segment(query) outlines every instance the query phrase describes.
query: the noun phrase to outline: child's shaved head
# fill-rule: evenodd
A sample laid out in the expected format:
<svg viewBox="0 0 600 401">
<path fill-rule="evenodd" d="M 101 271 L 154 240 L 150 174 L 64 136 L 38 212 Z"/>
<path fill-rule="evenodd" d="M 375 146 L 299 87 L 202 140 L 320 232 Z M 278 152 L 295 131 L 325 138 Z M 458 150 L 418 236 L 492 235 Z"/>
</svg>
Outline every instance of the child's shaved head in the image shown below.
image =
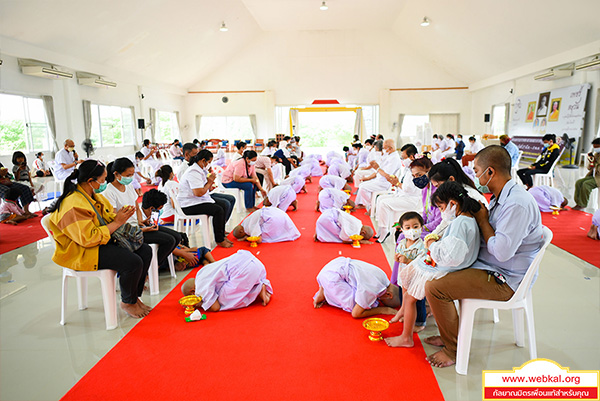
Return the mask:
<svg viewBox="0 0 600 401">
<path fill-rule="evenodd" d="M 239 239 L 244 237 L 246 234 L 241 224 L 235 227 L 232 233 L 234 237 Z"/>
<path fill-rule="evenodd" d="M 195 292 L 195 279 L 191 278 L 183 282 L 181 289 L 181 290 L 184 296 L 193 295 Z"/>
<path fill-rule="evenodd" d="M 374 234 L 373 228 L 372 227 L 363 225 L 360 232 L 360 236 L 361 234 L 365 240 L 371 239 Z"/>
</svg>

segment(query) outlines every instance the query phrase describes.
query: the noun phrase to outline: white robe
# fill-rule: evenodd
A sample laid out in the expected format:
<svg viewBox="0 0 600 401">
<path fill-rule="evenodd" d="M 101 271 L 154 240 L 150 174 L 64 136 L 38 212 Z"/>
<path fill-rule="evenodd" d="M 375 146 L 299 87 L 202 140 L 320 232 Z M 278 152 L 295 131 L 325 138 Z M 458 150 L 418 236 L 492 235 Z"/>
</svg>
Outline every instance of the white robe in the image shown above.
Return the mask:
<svg viewBox="0 0 600 401">
<path fill-rule="evenodd" d="M 358 166 L 359 168 L 366 167 L 367 167 L 368 163 L 369 162 L 367 162 L 370 151 L 366 148 L 364 147 L 359 150 L 357 157 L 359 159 L 357 160 Z"/>
<path fill-rule="evenodd" d="M 281 185 L 291 185 L 295 192 L 299 193 L 305 185 L 306 183 L 305 179 L 299 176 L 293 176 L 287 178 L 281 182 Z"/>
<path fill-rule="evenodd" d="M 336 209 L 341 210 L 342 208 L 347 202 L 350 197 L 347 193 L 341 190 L 331 188 L 327 188 L 320 191 L 318 196 L 319 204 L 319 210 L 322 212 L 329 209 Z"/>
<path fill-rule="evenodd" d="M 340 177 L 333 175 L 327 174 L 322 177 L 319 182 L 319 186 L 324 189 L 327 188 L 334 188 L 340 190 L 344 188 L 346 184 L 346 180 Z"/>
<path fill-rule="evenodd" d="M 312 158 L 306 158 L 308 159 L 304 159 L 301 163 L 302 166 L 309 166 L 311 170 L 310 173 L 311 176 L 315 177 L 319 176 L 323 176 L 323 171 L 317 159 Z"/>
<path fill-rule="evenodd" d="M 316 233 L 317 239 L 321 242 L 341 243 L 350 240 L 351 235 L 359 235 L 363 225 L 359 219 L 344 211 L 336 209 L 329 209 L 322 212 L 316 223 Z"/>
<path fill-rule="evenodd" d="M 296 193 L 294 189 L 289 185 L 280 185 L 270 190 L 267 196 L 268 199 L 272 205 L 272 206 L 280 209 L 285 212 L 296 198 Z"/>
<path fill-rule="evenodd" d="M 290 217 L 283 211 L 275 207 L 264 207 L 249 215 L 241 224 L 246 234 L 250 236 L 261 236 L 262 242 L 267 243 L 293 241 L 299 238 L 301 234 L 294 224 Z"/>
<path fill-rule="evenodd" d="M 344 179 L 348 178 L 352 174 L 350 166 L 344 161 L 340 159 L 334 159 L 328 170 L 328 174 L 338 176 Z"/>
<path fill-rule="evenodd" d="M 324 266 L 318 274 L 317 279 L 319 286 L 323 288 L 326 301 L 330 305 L 343 309 L 344 311 L 351 312 L 355 305 L 357 304 L 364 309 L 371 309 L 379 306 L 379 298 L 384 295 L 390 283 L 386 273 L 377 266 L 358 260 L 342 257 L 334 259 Z"/>
<path fill-rule="evenodd" d="M 304 165 L 292 170 L 289 175 L 289 177 L 299 176 L 305 179 L 311 176 L 311 166 Z"/>
<path fill-rule="evenodd" d="M 374 179 L 360 183 L 356 199 L 356 204 L 365 205 L 369 210 L 370 208 L 371 197 L 374 192 L 386 191 L 391 188 L 391 183 L 378 172 L 377 175 Z M 399 153 L 396 151 L 393 152 L 384 156 L 381 161 L 379 168 L 389 175 L 393 174 L 401 168 L 402 164 Z"/>
<path fill-rule="evenodd" d="M 272 294 L 273 290 L 269 281 L 266 277 L 266 270 L 263 264 L 247 250 L 241 250 L 228 257 L 207 265 L 198 271 L 195 280 L 195 295 L 202 297 L 204 309 L 208 309 L 218 300 L 221 306 L 220 310 L 228 310 L 246 307 L 254 302 L 262 289 L 262 284 L 266 286 L 268 292 Z"/>
<path fill-rule="evenodd" d="M 219 148 L 211 164 L 214 166 L 226 167 L 226 158 L 225 153 L 222 148 Z"/>
<path fill-rule="evenodd" d="M 341 154 L 335 151 L 331 151 L 326 154 L 326 163 L 329 167 L 330 166 L 334 159 L 338 159 L 343 160 L 344 158 L 345 157 Z"/>
</svg>

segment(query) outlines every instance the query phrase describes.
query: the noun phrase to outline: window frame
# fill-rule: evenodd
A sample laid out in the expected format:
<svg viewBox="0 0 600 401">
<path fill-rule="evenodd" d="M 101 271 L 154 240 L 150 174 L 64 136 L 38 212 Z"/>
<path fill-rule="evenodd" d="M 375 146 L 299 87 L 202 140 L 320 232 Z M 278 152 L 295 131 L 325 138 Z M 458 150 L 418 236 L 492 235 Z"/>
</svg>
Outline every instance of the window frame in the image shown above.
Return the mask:
<svg viewBox="0 0 600 401">
<path fill-rule="evenodd" d="M 0 155 L 4 156 L 8 156 L 17 151 L 21 151 L 25 153 L 45 152 L 49 152 L 53 150 L 53 141 L 51 137 L 44 103 L 41 96 L 23 94 L 6 92 L 0 92 L 0 95 L 11 96 L 20 98 L 20 102 L 23 113 L 23 131 L 25 144 L 25 148 L 15 149 L 7 153 L 0 149 Z M 40 123 L 35 123 L 31 121 L 31 114 L 29 100 L 34 100 L 42 102 L 44 123 L 46 136 L 45 137 L 45 147 L 39 148 L 34 147 L 34 143 L 32 129 L 32 124 L 42 124 Z"/>
<path fill-rule="evenodd" d="M 91 111 L 92 125 L 91 130 L 92 134 L 90 138 L 93 142 L 97 138 L 93 138 L 94 132 L 94 108 L 96 108 L 97 119 L 96 123 L 98 128 L 98 143 L 93 144 L 97 148 L 107 148 L 111 147 L 115 148 L 131 146 L 135 146 L 135 141 L 136 129 L 134 121 L 134 115 L 131 106 L 114 105 L 97 103 L 91 102 Z M 111 144 L 105 145 L 102 130 L 102 118 L 101 107 L 120 108 L 120 114 L 121 144 Z M 124 130 L 126 126 L 124 121 L 123 114 L 126 110 L 129 113 L 131 121 L 131 126 L 130 142 L 126 142 L 126 136 Z"/>
</svg>

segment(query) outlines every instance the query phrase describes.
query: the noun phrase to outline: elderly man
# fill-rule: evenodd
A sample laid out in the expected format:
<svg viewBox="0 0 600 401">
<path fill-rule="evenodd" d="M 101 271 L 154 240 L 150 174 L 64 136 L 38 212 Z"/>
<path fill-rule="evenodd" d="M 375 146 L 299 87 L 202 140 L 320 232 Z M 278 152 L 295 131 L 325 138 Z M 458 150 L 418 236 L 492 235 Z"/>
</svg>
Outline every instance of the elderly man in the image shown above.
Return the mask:
<svg viewBox="0 0 600 401">
<path fill-rule="evenodd" d="M 511 138 L 507 135 L 501 135 L 499 138 L 501 146 L 505 148 L 509 154 L 511 158 L 513 168 L 518 168 L 519 156 L 519 148 L 513 143 Z"/>
<path fill-rule="evenodd" d="M 70 139 L 65 140 L 63 149 L 57 152 L 55 156 L 55 175 L 58 180 L 64 180 L 68 178 L 73 171 L 77 165 L 83 162 L 82 160 L 78 160 L 78 156 L 74 149 L 75 149 L 75 143 Z"/>
<path fill-rule="evenodd" d="M 485 148 L 478 153 L 474 161 L 475 183 L 480 188 L 487 187 L 493 194 L 489 210 L 482 207 L 475 217 L 480 228 L 482 241 L 478 258 L 470 268 L 450 273 L 439 279 L 428 282 L 425 287 L 426 295 L 440 331 L 440 336 L 429 337 L 425 341 L 429 344 L 442 347 L 441 350 L 427 357 L 430 364 L 437 367 L 446 367 L 454 364 L 456 360 L 457 342 L 459 322 L 454 300 L 469 298 L 507 301 L 513 296 L 534 258 L 544 243 L 540 211 L 534 198 L 511 178 L 511 160 L 508 152 L 498 145 L 493 145 Z"/>
<path fill-rule="evenodd" d="M 356 201 L 357 208 L 370 208 L 371 196 L 373 192 L 386 191 L 392 187 L 389 181 L 392 175 L 402 167 L 402 162 L 399 154 L 395 148 L 395 143 L 393 139 L 388 139 L 383 142 L 383 154 L 380 165 L 376 162 L 370 163 L 376 172 L 365 178 L 359 186 Z"/>
</svg>

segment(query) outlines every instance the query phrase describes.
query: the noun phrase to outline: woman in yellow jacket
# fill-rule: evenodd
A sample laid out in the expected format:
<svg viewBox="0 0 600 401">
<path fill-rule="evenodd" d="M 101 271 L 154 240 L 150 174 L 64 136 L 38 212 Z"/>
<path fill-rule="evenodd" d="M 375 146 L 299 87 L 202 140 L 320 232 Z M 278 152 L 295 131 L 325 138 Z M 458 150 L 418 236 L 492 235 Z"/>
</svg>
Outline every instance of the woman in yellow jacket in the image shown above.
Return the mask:
<svg viewBox="0 0 600 401">
<path fill-rule="evenodd" d="M 58 265 L 78 271 L 91 271 L 101 269 L 111 269 L 118 272 L 122 298 L 121 307 L 127 314 L 135 318 L 140 318 L 147 315 L 151 308 L 140 301 L 152 256 L 151 248 L 145 243 L 135 253 L 111 242 L 111 234 L 126 222 L 135 212 L 135 206 L 126 206 L 115 213 L 109 201 L 100 194 L 106 187 L 106 168 L 102 163 L 95 160 L 85 160 L 65 181 L 63 193 L 51 210 L 49 225 L 56 243 L 56 249 L 52 260 Z M 100 221 L 98 214 L 100 214 L 106 225 Z M 75 179 L 77 184 L 72 183 Z"/>
</svg>

